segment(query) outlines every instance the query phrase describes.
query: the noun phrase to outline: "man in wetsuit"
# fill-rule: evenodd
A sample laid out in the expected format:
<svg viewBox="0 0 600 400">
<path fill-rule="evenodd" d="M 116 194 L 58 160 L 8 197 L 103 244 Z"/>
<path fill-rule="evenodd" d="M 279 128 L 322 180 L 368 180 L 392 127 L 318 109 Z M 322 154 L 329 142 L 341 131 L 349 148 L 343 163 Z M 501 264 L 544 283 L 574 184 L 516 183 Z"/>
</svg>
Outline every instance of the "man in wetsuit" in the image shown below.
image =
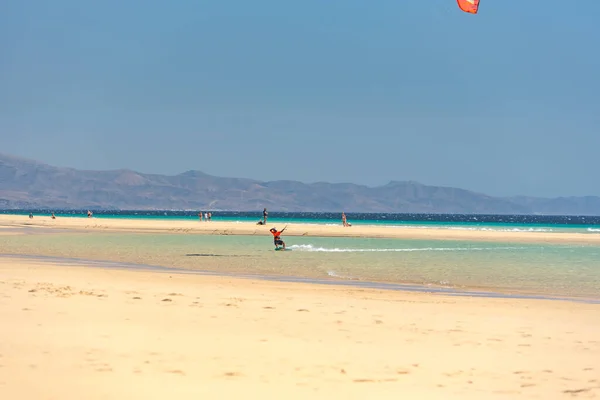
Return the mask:
<svg viewBox="0 0 600 400">
<path fill-rule="evenodd" d="M 282 240 L 281 240 L 280 236 L 282 233 L 286 228 L 282 229 L 282 231 L 277 231 L 275 227 L 274 227 L 270 229 L 270 231 L 274 237 L 274 243 L 277 249 L 279 245 L 283 246 L 284 251 L 286 248 L 285 242 Z"/>
</svg>

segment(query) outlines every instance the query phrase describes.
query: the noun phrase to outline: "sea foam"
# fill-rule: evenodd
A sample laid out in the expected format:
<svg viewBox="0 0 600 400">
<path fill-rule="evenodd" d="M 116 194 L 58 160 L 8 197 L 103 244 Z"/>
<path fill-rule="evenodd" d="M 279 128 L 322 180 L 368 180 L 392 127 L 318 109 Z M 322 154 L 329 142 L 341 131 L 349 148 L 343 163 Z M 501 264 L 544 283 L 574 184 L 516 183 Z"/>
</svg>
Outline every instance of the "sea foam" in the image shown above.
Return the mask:
<svg viewBox="0 0 600 400">
<path fill-rule="evenodd" d="M 288 248 L 298 251 L 315 252 L 336 252 L 334 253 L 343 252 L 417 252 L 440 251 L 445 251 L 449 252 L 456 251 L 481 251 L 504 250 L 517 250 L 526 249 L 526 247 L 437 247 L 415 248 L 335 248 L 319 247 L 308 244 L 300 244 L 298 245 L 292 245 Z"/>
</svg>

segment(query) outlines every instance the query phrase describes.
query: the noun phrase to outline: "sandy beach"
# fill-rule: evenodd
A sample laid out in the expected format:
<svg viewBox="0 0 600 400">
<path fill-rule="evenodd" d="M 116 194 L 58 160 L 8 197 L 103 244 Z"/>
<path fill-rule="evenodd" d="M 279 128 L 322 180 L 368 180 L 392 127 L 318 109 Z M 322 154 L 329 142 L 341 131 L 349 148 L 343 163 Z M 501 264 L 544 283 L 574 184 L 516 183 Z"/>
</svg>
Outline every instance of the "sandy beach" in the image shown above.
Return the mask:
<svg viewBox="0 0 600 400">
<path fill-rule="evenodd" d="M 369 226 L 355 225 L 351 227 L 311 224 L 291 223 L 285 231 L 285 236 L 357 237 L 376 238 L 463 240 L 545 243 L 581 243 L 600 244 L 600 234 L 592 234 L 561 232 L 484 231 L 480 230 L 475 231 L 454 229 L 417 228 L 382 226 Z M 113 219 L 101 218 L 73 217 L 52 219 L 46 216 L 37 216 L 32 219 L 23 215 L 0 215 L 0 227 L 31 227 L 120 232 L 179 233 L 221 235 L 261 235 L 270 236 L 268 229 L 273 225 L 261 226 L 254 223 L 213 221 L 207 222 L 188 220 Z"/>
<path fill-rule="evenodd" d="M 397 399 L 401 397 L 427 399 L 542 399 L 597 398 L 600 394 L 600 322 L 597 305 L 555 301 L 450 297 L 432 294 L 391 292 L 293 283 L 283 283 L 147 271 L 132 271 L 75 266 L 16 258 L 0 258 L 0 317 L 4 324 L 0 332 L 0 399 L 192 399 L 203 398 L 294 399 L 336 398 L 351 399 Z"/>
<path fill-rule="evenodd" d="M 195 399 L 199 398 L 296 399 L 397 399 L 403 397 L 425 399 L 560 399 L 600 397 L 600 305 L 580 302 L 507 298 L 461 297 L 429 292 L 407 292 L 205 275 L 175 270 L 126 270 L 115 261 L 97 263 L 50 258 L 45 259 L 3 255 L 0 266 L 0 399 Z M 92 232 L 183 233 L 206 235 L 269 235 L 267 227 L 248 223 L 85 218 L 59 218 L 0 215 L 0 235 Z M 324 225 L 289 224 L 289 236 L 342 236 L 469 240 L 598 243 L 600 235 L 568 233 L 471 231 L 355 226 L 348 228 Z M 214 263 L 233 263 L 216 257 Z M 85 251 L 77 256 L 87 259 Z"/>
</svg>

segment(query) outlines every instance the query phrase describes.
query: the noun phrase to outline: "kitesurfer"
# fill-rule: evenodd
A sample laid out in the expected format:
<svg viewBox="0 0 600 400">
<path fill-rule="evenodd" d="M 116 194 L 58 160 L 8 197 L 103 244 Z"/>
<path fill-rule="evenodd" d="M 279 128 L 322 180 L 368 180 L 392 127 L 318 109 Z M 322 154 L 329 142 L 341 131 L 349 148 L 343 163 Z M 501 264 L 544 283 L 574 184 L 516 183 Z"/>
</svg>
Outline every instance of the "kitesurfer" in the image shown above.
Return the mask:
<svg viewBox="0 0 600 400">
<path fill-rule="evenodd" d="M 274 238 L 274 243 L 277 249 L 279 245 L 280 246 L 283 246 L 284 251 L 286 248 L 285 242 L 282 240 L 281 240 L 280 236 L 286 228 L 282 229 L 282 231 L 276 231 L 278 230 L 274 227 L 270 229 L 270 231 Z"/>
</svg>

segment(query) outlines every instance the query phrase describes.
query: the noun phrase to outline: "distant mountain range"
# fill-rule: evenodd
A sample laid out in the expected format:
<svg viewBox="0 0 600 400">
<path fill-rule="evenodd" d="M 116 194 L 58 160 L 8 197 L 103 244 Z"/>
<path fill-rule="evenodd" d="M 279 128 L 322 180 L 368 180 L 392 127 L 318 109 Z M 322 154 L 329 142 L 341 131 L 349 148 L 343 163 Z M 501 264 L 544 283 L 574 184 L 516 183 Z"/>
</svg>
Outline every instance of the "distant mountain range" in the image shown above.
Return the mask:
<svg viewBox="0 0 600 400">
<path fill-rule="evenodd" d="M 600 215 L 600 196 L 546 198 L 526 197 L 494 197 L 458 188 L 429 186 L 410 181 L 404 182 L 393 181 L 378 187 L 370 187 L 348 183 L 335 184 L 322 182 L 309 184 L 293 181 L 274 181 L 266 182 L 248 179 L 216 177 L 197 171 L 190 171 L 172 176 L 139 173 L 131 170 L 90 171 L 56 167 L 23 158 L 0 154 L 0 209 L 105 209 L 128 210 L 225 210 L 248 211 L 261 210 L 264 206 L 273 211 L 420 213 L 485 214 Z"/>
</svg>

